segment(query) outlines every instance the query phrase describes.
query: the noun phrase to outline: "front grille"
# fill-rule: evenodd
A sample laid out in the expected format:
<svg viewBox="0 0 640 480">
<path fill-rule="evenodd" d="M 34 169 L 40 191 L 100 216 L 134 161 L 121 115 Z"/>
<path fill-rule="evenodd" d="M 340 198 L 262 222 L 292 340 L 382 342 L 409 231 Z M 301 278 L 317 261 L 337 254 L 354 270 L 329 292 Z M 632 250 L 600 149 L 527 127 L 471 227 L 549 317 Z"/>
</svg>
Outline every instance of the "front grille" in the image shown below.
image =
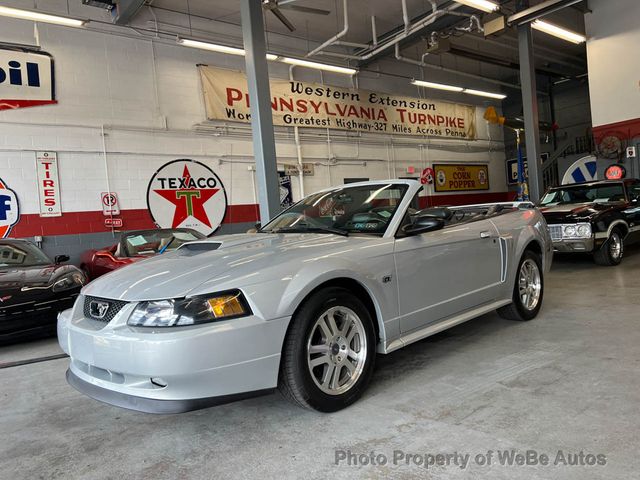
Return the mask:
<svg viewBox="0 0 640 480">
<path fill-rule="evenodd" d="M 549 225 L 549 229 L 551 237 L 553 241 L 558 241 L 562 239 L 562 225 Z"/>
<path fill-rule="evenodd" d="M 100 298 L 96 297 L 86 296 L 84 300 L 83 312 L 85 317 L 105 323 L 109 323 L 127 303 L 124 301 Z M 105 304 L 107 304 L 104 315 L 98 315 L 99 309 L 92 308 L 92 302 L 98 302 L 103 309 Z"/>
</svg>

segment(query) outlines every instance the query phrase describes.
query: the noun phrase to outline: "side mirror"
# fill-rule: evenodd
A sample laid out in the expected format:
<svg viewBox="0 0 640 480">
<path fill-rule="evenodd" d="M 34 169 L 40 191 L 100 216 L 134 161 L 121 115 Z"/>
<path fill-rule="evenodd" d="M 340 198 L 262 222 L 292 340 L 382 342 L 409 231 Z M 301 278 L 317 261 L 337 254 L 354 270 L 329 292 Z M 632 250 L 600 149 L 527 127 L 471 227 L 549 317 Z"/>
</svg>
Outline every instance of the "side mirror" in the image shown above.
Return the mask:
<svg viewBox="0 0 640 480">
<path fill-rule="evenodd" d="M 438 230 L 444 227 L 445 223 L 443 219 L 427 215 L 423 215 L 416 218 L 412 224 L 407 225 L 403 228 L 403 232 L 407 235 L 417 235 L 428 232 Z"/>
<path fill-rule="evenodd" d="M 70 259 L 69 255 L 56 255 L 54 259 L 55 264 L 58 265 L 66 262 L 70 260 Z"/>
</svg>

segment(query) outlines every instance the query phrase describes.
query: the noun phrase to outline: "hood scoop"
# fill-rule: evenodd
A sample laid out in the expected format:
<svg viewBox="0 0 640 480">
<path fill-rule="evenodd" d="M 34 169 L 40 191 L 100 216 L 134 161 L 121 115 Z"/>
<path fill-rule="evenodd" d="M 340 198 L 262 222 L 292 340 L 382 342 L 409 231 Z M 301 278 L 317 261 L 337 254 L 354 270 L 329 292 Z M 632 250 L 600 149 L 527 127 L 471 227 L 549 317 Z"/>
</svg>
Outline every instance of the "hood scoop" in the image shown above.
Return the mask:
<svg viewBox="0 0 640 480">
<path fill-rule="evenodd" d="M 205 242 L 197 242 L 187 243 L 181 246 L 177 250 L 177 256 L 188 257 L 196 255 L 201 253 L 208 252 L 216 250 L 220 248 L 222 244 L 221 242 L 213 242 L 207 241 Z"/>
</svg>

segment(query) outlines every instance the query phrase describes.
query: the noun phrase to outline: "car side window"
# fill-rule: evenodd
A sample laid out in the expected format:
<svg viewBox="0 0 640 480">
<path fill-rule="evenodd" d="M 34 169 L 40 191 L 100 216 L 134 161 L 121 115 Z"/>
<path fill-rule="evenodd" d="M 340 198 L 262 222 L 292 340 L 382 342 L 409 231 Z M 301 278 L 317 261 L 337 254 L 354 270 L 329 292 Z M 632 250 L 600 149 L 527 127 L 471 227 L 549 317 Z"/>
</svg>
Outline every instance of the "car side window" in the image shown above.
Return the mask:
<svg viewBox="0 0 640 480">
<path fill-rule="evenodd" d="M 414 196 L 411 201 L 397 232 L 397 236 L 404 236 L 402 229 L 403 227 L 412 223 L 416 213 L 420 212 L 420 193 L 424 190 L 421 188 Z"/>
<path fill-rule="evenodd" d="M 628 187 L 629 200 L 632 201 L 636 200 L 636 201 L 640 200 L 640 182 L 635 182 L 637 183 L 630 184 Z"/>
</svg>

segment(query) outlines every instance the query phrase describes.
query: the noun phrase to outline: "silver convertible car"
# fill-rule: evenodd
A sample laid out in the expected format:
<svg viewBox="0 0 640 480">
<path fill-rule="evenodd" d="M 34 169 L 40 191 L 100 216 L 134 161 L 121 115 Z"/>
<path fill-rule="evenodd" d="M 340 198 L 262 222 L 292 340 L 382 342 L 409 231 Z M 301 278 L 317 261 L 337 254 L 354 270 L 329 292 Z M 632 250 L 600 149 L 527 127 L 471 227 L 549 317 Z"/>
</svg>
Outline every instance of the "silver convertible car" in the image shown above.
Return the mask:
<svg viewBox="0 0 640 480">
<path fill-rule="evenodd" d="M 552 245 L 544 218 L 531 204 L 497 204 L 418 209 L 421 184 L 408 179 L 357 183 L 324 190 L 309 196 L 281 213 L 256 233 L 228 235 L 188 243 L 169 253 L 136 263 L 103 276 L 84 287 L 73 308 L 59 314 L 58 336 L 61 347 L 71 358 L 67 379 L 72 386 L 95 399 L 130 409 L 158 413 L 182 412 L 278 389 L 288 398 L 303 407 L 329 412 L 346 407 L 361 397 L 372 376 L 376 354 L 387 353 L 493 310 L 510 319 L 531 320 L 541 308 L 545 275 L 552 262 Z"/>
</svg>

